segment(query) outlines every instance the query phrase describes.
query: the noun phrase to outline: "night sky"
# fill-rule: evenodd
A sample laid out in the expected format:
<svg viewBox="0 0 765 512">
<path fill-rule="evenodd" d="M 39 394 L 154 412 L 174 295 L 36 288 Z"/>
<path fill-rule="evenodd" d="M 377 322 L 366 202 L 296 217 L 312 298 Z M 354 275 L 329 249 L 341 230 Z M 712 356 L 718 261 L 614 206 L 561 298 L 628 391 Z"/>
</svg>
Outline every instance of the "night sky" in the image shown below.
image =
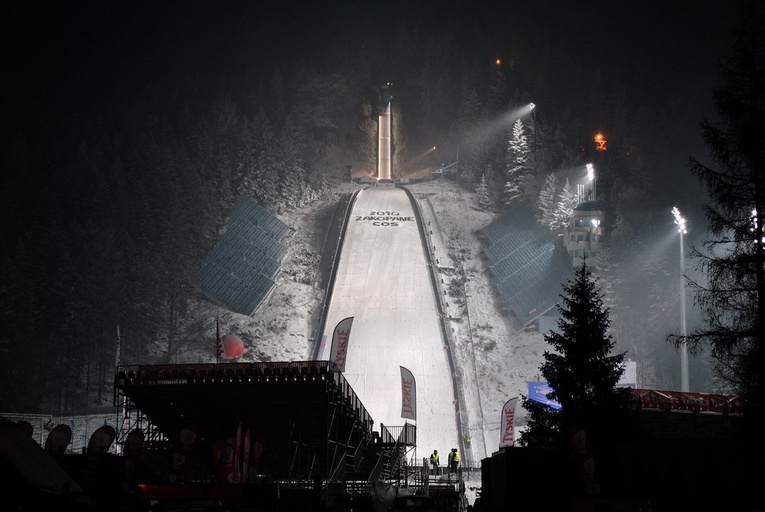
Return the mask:
<svg viewBox="0 0 765 512">
<path fill-rule="evenodd" d="M 536 1 L 532 2 L 444 1 L 433 2 L 183 1 L 15 1 L 4 10 L 2 35 L 6 70 L 2 93 L 3 141 L 26 126 L 39 135 L 55 127 L 59 116 L 82 115 L 115 103 L 148 83 L 159 89 L 170 89 L 192 77 L 236 79 L 239 74 L 263 72 L 270 74 L 273 67 L 306 65 L 331 66 L 331 56 L 374 40 L 384 42 L 400 31 L 416 30 L 424 34 L 448 34 L 475 49 L 475 58 L 489 62 L 500 57 L 506 65 L 528 69 L 529 87 L 541 109 L 569 109 L 583 91 L 571 90 L 566 70 L 577 66 L 628 85 L 628 95 L 636 102 L 652 104 L 677 120 L 676 139 L 655 141 L 679 156 L 670 165 L 683 167 L 689 156 L 703 150 L 697 128 L 703 115 L 712 115 L 711 100 L 718 58 L 729 51 L 729 29 L 738 19 L 738 1 L 654 1 L 635 2 Z M 395 55 L 372 54 L 373 75 L 381 81 L 396 77 Z"/>
</svg>

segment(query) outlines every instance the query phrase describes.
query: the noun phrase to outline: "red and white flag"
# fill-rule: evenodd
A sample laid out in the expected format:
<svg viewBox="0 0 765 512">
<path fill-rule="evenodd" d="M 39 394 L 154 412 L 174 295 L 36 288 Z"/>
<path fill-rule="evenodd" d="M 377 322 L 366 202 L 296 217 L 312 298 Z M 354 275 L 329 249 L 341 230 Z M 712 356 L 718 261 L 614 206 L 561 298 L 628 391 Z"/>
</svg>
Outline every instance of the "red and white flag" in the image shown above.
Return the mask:
<svg viewBox="0 0 765 512">
<path fill-rule="evenodd" d="M 514 446 L 514 432 L 515 424 L 514 417 L 518 398 L 516 397 L 507 401 L 504 405 L 502 411 L 501 424 L 501 434 L 499 447 Z"/>
<path fill-rule="evenodd" d="M 402 402 L 401 417 L 407 419 L 411 419 L 416 421 L 416 383 L 413 375 L 409 370 L 402 366 L 400 366 L 402 394 Z"/>
<path fill-rule="evenodd" d="M 220 333 L 219 320 L 216 316 L 216 362 L 220 362 L 220 359 L 223 353 L 223 346 L 222 339 Z"/>
<path fill-rule="evenodd" d="M 341 373 L 345 371 L 345 365 L 347 356 L 348 346 L 353 317 L 348 317 L 338 323 L 333 334 L 332 347 L 330 359 L 330 370 L 333 372 L 339 372 Z"/>
</svg>

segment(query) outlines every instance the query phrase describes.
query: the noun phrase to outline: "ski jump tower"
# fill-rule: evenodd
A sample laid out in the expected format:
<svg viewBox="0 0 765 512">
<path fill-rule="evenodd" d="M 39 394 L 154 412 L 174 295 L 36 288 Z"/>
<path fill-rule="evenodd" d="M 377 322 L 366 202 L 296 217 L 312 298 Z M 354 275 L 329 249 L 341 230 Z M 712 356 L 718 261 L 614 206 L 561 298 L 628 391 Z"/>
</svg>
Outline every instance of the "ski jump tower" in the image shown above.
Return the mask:
<svg viewBox="0 0 765 512">
<path fill-rule="evenodd" d="M 390 88 L 390 84 L 385 84 L 381 93 L 381 107 L 378 119 L 378 155 L 377 176 L 378 180 L 387 179 L 392 179 L 392 122 L 390 104 L 392 98 Z"/>
</svg>

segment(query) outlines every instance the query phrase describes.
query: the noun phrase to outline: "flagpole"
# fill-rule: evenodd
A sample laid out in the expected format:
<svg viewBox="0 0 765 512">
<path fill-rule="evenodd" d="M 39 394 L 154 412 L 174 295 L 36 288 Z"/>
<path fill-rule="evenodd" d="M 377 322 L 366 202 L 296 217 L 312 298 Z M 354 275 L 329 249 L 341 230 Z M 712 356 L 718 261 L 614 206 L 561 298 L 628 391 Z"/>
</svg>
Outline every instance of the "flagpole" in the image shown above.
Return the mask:
<svg viewBox="0 0 765 512">
<path fill-rule="evenodd" d="M 117 324 L 117 331 L 116 348 L 115 369 L 119 369 L 121 361 L 120 360 L 120 352 L 121 346 L 120 331 L 119 324 Z"/>
<path fill-rule="evenodd" d="M 222 351 L 222 342 L 220 334 L 219 319 L 216 315 L 216 363 L 220 363 L 220 358 Z"/>
<path fill-rule="evenodd" d="M 127 405 L 127 395 L 123 394 L 121 408 L 121 417 L 118 424 L 117 435 L 118 440 L 122 438 L 128 418 Z M 117 329 L 115 367 L 118 374 L 121 363 L 121 340 L 119 323 L 117 325 Z"/>
</svg>

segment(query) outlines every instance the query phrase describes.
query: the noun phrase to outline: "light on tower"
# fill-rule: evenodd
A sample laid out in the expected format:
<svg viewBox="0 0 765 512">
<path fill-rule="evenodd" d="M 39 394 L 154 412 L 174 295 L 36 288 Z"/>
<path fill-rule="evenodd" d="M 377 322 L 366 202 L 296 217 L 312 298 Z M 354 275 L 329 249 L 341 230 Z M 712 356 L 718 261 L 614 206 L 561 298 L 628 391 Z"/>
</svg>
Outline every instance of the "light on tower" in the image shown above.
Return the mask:
<svg viewBox="0 0 765 512">
<path fill-rule="evenodd" d="M 606 151 L 607 149 L 607 142 L 605 138 L 602 133 L 597 133 L 594 138 L 594 139 L 596 146 L 596 151 Z"/>
<path fill-rule="evenodd" d="M 676 206 L 671 209 L 680 235 L 680 268 L 681 272 L 680 279 L 681 336 L 684 338 L 680 346 L 681 382 L 681 392 L 689 392 L 689 378 L 688 355 L 687 346 L 685 340 L 687 333 L 685 294 L 685 275 L 684 236 L 687 232 L 687 227 L 686 220 L 680 213 L 679 209 Z"/>
<path fill-rule="evenodd" d="M 682 234 L 687 234 L 686 220 L 681 214 L 678 208 L 676 206 L 672 208 L 672 213 L 675 219 L 674 222 L 678 227 L 678 231 Z"/>
</svg>

